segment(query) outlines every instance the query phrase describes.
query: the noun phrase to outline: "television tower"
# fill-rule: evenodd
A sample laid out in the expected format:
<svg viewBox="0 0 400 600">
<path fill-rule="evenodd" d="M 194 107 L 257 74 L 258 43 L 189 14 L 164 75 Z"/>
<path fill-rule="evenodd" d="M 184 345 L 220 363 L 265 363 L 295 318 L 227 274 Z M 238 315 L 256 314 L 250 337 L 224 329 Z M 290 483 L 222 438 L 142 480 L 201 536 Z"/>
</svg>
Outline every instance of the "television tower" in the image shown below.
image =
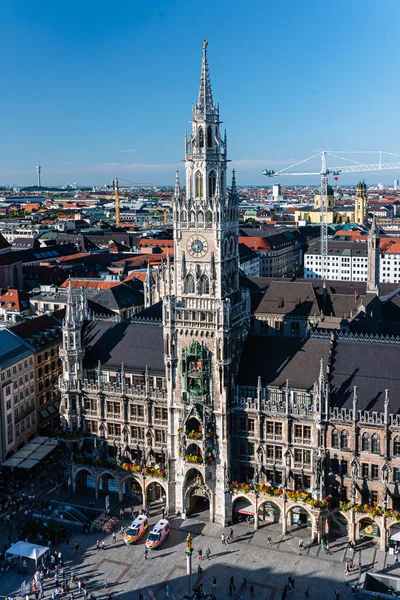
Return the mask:
<svg viewBox="0 0 400 600">
<path fill-rule="evenodd" d="M 41 185 L 41 171 L 40 158 L 38 154 L 37 156 L 37 164 L 36 169 L 38 177 L 38 186 L 40 189 Z"/>
</svg>

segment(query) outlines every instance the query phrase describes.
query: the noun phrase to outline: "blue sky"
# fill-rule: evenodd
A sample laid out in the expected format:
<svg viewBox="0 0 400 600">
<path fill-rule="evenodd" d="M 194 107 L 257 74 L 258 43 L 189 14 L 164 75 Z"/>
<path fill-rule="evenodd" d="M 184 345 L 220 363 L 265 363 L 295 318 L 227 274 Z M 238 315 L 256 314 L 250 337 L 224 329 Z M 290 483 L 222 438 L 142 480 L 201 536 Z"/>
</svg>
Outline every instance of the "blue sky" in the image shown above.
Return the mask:
<svg viewBox="0 0 400 600">
<path fill-rule="evenodd" d="M 198 90 L 202 37 L 209 40 L 209 63 L 214 97 L 220 104 L 221 115 L 228 132 L 228 149 L 240 184 L 268 184 L 260 172 L 264 167 L 278 169 L 322 149 L 345 150 L 382 150 L 400 153 L 399 97 L 400 93 L 398 28 L 400 21 L 399 0 L 266 0 L 247 2 L 232 0 L 193 2 L 186 0 L 124 0 L 106 1 L 2 0 L 0 11 L 2 26 L 2 50 L 0 58 L 0 184 L 35 184 L 36 153 L 41 155 L 43 184 L 109 184 L 115 175 L 130 181 L 173 185 L 175 168 L 183 158 L 183 137 Z M 366 173 L 366 181 L 392 181 L 400 172 Z M 285 178 L 280 183 L 302 183 L 305 179 Z M 358 179 L 341 177 L 343 183 Z"/>
</svg>

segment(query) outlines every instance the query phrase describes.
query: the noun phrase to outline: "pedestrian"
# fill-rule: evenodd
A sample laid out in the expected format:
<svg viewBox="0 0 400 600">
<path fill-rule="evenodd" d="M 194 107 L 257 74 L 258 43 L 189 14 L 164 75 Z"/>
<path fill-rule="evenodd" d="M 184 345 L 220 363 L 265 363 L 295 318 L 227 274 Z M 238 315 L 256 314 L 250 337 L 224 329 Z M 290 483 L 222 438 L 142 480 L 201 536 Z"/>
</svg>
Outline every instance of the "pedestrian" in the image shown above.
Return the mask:
<svg viewBox="0 0 400 600">
<path fill-rule="evenodd" d="M 325 548 L 325 550 L 326 554 L 330 555 L 331 553 L 329 543 L 326 543 Z"/>
<path fill-rule="evenodd" d="M 116 532 L 113 532 L 112 538 L 114 545 L 116 542 Z"/>
<path fill-rule="evenodd" d="M 231 528 L 230 531 L 230 537 L 233 541 L 233 528 Z"/>
<path fill-rule="evenodd" d="M 211 552 L 209 548 L 207 548 L 206 553 L 207 560 L 210 560 L 210 556 Z"/>
<path fill-rule="evenodd" d="M 203 570 L 200 564 L 198 566 L 197 572 L 198 570 L 198 577 L 200 577 L 203 571 Z"/>
<path fill-rule="evenodd" d="M 241 589 L 245 589 L 247 585 L 247 581 L 245 577 L 243 577 L 241 585 Z"/>
<path fill-rule="evenodd" d="M 237 600 L 243 600 L 243 596 L 239 591 L 237 595 Z"/>
<path fill-rule="evenodd" d="M 230 584 L 231 584 L 233 589 L 237 589 L 235 588 L 234 577 L 233 574 L 230 578 Z"/>
<path fill-rule="evenodd" d="M 144 555 L 146 560 L 147 560 L 148 556 L 148 549 L 149 548 L 145 547 Z"/>
<path fill-rule="evenodd" d="M 355 584 L 352 584 L 351 587 L 351 592 L 353 596 L 356 592 L 356 588 Z"/>
<path fill-rule="evenodd" d="M 253 599 L 255 598 L 254 589 L 253 585 L 251 583 L 250 588 L 250 598 Z"/>
<path fill-rule="evenodd" d="M 98 540 L 96 542 L 96 546 L 98 552 L 100 549 L 100 541 Z"/>
<path fill-rule="evenodd" d="M 228 595 L 231 596 L 232 596 L 232 592 L 233 588 L 232 587 L 232 583 L 229 583 L 229 591 Z"/>
<path fill-rule="evenodd" d="M 138 600 L 144 600 L 143 595 L 142 589 L 141 591 L 140 589 L 138 596 Z"/>
<path fill-rule="evenodd" d="M 80 547 L 78 542 L 76 542 L 75 547 L 76 554 L 79 550 L 79 546 Z"/>
<path fill-rule="evenodd" d="M 270 535 L 268 535 L 267 538 L 267 545 L 271 545 L 272 541 L 272 539 Z"/>
<path fill-rule="evenodd" d="M 221 542 L 223 546 L 225 543 L 225 535 L 223 534 L 221 534 Z"/>
<path fill-rule="evenodd" d="M 308 585 L 305 589 L 305 598 L 309 598 L 309 587 Z"/>
<path fill-rule="evenodd" d="M 201 562 L 202 558 L 202 549 L 199 549 L 198 552 L 198 558 Z"/>
<path fill-rule="evenodd" d="M 398 564 L 399 562 L 399 550 L 397 546 L 396 547 L 394 552 L 395 556 L 395 559 L 394 564 Z"/>
<path fill-rule="evenodd" d="M 212 589 L 215 590 L 216 590 L 217 585 L 217 581 L 215 575 L 213 578 Z"/>
<path fill-rule="evenodd" d="M 104 583 L 104 589 L 107 589 L 108 587 L 108 582 L 105 578 Z"/>
<path fill-rule="evenodd" d="M 227 534 L 225 537 L 225 544 L 228 545 L 229 545 L 229 537 Z"/>
<path fill-rule="evenodd" d="M 335 598 L 338 600 L 339 600 L 340 596 L 340 592 L 339 588 L 336 588 L 335 591 Z"/>
<path fill-rule="evenodd" d="M 101 543 L 101 547 L 104 551 L 105 549 L 105 543 L 103 539 Z"/>
<path fill-rule="evenodd" d="M 168 583 L 165 587 L 165 595 L 167 600 L 169 599 L 170 593 L 170 588 Z"/>
<path fill-rule="evenodd" d="M 302 538 L 301 537 L 298 543 L 299 554 L 301 555 L 301 554 L 304 549 L 304 542 Z"/>
</svg>

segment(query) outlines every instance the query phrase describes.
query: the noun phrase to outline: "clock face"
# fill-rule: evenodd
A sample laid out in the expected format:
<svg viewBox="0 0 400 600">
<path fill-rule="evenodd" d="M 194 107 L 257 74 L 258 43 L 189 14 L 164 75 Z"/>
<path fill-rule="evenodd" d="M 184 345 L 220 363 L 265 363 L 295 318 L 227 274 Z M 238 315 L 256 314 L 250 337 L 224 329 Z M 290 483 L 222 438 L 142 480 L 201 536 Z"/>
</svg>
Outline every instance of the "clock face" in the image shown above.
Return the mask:
<svg viewBox="0 0 400 600">
<path fill-rule="evenodd" d="M 187 244 L 187 249 L 189 253 L 192 257 L 198 258 L 202 258 L 207 254 L 208 248 L 208 244 L 207 240 L 203 237 L 199 235 L 193 235 L 188 239 Z"/>
</svg>

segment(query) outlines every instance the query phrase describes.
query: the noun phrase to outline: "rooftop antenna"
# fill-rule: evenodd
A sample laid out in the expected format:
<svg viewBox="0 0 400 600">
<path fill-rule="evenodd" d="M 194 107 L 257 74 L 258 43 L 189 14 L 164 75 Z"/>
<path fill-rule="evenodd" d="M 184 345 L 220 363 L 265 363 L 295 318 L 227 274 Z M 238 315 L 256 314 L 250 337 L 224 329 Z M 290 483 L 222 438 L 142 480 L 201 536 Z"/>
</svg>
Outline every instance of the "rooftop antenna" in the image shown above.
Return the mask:
<svg viewBox="0 0 400 600">
<path fill-rule="evenodd" d="M 38 179 L 38 186 L 40 189 L 41 185 L 41 171 L 40 158 L 38 153 L 37 158 L 37 164 L 36 168 Z"/>
</svg>

